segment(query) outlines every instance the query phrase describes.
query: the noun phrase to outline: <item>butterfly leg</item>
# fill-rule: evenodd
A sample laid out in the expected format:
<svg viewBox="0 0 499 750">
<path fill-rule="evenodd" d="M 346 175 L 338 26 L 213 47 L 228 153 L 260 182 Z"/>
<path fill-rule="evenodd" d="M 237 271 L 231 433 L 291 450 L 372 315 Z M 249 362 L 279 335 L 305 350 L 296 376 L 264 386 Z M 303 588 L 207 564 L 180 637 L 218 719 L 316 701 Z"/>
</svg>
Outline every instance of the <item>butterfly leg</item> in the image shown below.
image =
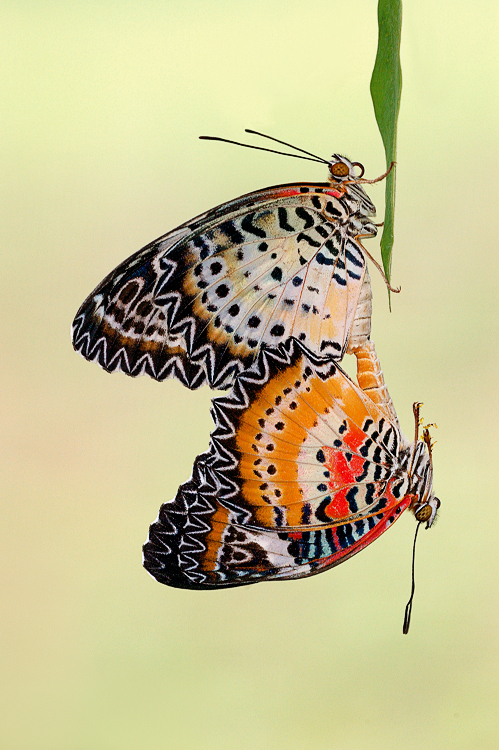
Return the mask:
<svg viewBox="0 0 499 750">
<path fill-rule="evenodd" d="M 374 343 L 368 340 L 363 346 L 358 348 L 353 351 L 357 359 L 357 378 L 359 386 L 369 397 L 385 414 L 392 423 L 398 425 L 398 420 L 393 403 L 386 386 L 378 357 L 377 356 Z"/>
<path fill-rule="evenodd" d="M 385 273 L 383 269 L 380 264 L 376 261 L 369 251 L 365 248 L 361 241 L 363 237 L 369 235 L 357 235 L 355 238 L 358 244 L 362 249 L 365 254 L 371 261 L 379 271 L 385 283 L 388 290 L 394 293 L 398 293 L 402 290 L 400 286 L 395 288 L 391 286 Z"/>
</svg>

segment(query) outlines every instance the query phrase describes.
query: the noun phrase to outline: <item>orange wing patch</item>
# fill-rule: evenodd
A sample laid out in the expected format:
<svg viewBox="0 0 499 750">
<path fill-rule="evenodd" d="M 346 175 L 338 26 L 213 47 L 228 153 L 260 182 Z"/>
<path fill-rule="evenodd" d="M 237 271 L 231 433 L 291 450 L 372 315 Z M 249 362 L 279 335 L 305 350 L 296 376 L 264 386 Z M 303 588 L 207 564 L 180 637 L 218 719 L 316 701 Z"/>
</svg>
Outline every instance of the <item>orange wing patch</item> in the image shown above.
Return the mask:
<svg viewBox="0 0 499 750">
<path fill-rule="evenodd" d="M 379 409 L 367 398 L 335 367 L 325 381 L 306 363 L 303 357 L 298 357 L 291 366 L 273 376 L 256 394 L 250 405 L 239 418 L 233 444 L 238 456 L 237 478 L 240 489 L 240 504 L 251 513 L 253 523 L 264 528 L 309 526 L 354 517 L 357 513 L 348 504 L 345 493 L 362 479 L 373 480 L 373 470 L 367 471 L 365 456 L 355 455 L 367 437 L 362 427 L 368 419 L 370 424 L 379 422 L 383 415 Z M 370 493 L 373 499 L 381 495 L 391 472 L 390 461 L 384 455 L 380 460 L 384 468 L 377 478 L 379 482 Z M 315 513 L 329 496 L 329 502 L 318 517 Z"/>
</svg>

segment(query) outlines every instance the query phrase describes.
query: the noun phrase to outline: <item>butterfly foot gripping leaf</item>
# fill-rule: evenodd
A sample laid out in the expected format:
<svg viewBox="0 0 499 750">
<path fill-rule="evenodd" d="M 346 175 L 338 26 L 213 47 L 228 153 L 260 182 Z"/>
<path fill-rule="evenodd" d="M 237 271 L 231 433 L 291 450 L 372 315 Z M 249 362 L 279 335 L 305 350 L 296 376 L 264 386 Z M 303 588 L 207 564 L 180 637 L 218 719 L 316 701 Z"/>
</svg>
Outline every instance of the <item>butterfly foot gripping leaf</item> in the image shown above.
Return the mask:
<svg viewBox="0 0 499 750">
<path fill-rule="evenodd" d="M 428 443 L 417 441 L 412 445 L 403 436 L 372 344 L 357 352 L 359 381 L 366 391 L 353 382 L 334 361 L 318 358 L 293 339 L 275 349 L 263 349 L 251 369 L 237 377 L 232 393 L 213 401 L 212 414 L 215 424 L 209 450 L 196 459 L 190 481 L 180 487 L 175 500 L 162 506 L 144 547 L 144 566 L 159 582 L 182 588 L 217 588 L 253 583 L 261 580 L 290 579 L 313 575 L 336 565 L 356 553 L 380 536 L 408 507 L 431 527 L 439 504 L 432 491 L 432 470 Z"/>
<path fill-rule="evenodd" d="M 89 296 L 76 315 L 72 331 L 73 347 L 86 358 L 97 362 L 108 372 L 120 370 L 131 376 L 146 374 L 160 381 L 175 376 L 191 389 L 207 383 L 213 388 L 228 388 L 238 373 L 250 368 L 262 348 L 279 346 L 293 336 L 317 356 L 340 360 L 346 351 L 363 345 L 370 335 L 371 294 L 365 254 L 359 239 L 376 235 L 377 230 L 371 220 L 376 211 L 354 172 L 358 165 L 336 154 L 329 163 L 330 178 L 328 183 L 298 183 L 271 187 L 242 196 L 205 213 L 151 243 L 117 267 Z"/>
</svg>

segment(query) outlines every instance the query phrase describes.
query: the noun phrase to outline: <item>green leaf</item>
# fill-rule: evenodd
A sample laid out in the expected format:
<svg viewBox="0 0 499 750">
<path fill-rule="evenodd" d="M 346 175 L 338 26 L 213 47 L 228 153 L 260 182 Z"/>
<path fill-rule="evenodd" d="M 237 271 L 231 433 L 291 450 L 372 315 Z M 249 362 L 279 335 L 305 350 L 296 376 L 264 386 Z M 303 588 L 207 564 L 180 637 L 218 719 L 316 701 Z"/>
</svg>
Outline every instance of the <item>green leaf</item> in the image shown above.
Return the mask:
<svg viewBox="0 0 499 750">
<path fill-rule="evenodd" d="M 400 104 L 402 84 L 402 77 L 400 59 L 400 49 L 402 14 L 402 0 L 378 0 L 378 45 L 376 58 L 371 80 L 370 89 L 376 118 L 385 149 L 387 169 L 396 159 L 397 122 Z M 392 170 L 386 179 L 385 190 L 385 214 L 383 231 L 381 241 L 381 256 L 386 277 L 390 282 L 392 251 L 394 240 L 395 178 L 395 169 Z"/>
</svg>

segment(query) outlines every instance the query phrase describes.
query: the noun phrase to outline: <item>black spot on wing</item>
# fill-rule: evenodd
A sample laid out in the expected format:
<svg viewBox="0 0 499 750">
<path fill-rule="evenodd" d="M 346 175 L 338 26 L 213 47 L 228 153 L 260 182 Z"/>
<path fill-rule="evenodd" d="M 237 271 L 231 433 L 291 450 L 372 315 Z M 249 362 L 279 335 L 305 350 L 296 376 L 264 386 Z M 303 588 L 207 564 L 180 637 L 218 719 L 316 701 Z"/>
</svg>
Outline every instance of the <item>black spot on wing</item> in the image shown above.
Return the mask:
<svg viewBox="0 0 499 750">
<path fill-rule="evenodd" d="M 280 228 L 288 232 L 294 233 L 297 230 L 293 226 L 289 224 L 288 219 L 288 214 L 286 208 L 282 206 L 278 208 L 278 221 Z"/>
<path fill-rule="evenodd" d="M 279 324 L 275 324 L 270 331 L 270 334 L 275 337 L 281 337 L 284 333 L 285 329 L 283 325 Z"/>
<path fill-rule="evenodd" d="M 318 252 L 316 258 L 317 262 L 321 265 L 335 265 L 336 261 L 334 258 L 326 258 L 324 254 L 322 252 Z"/>
<path fill-rule="evenodd" d="M 243 234 L 239 231 L 232 220 L 229 220 L 224 222 L 219 225 L 219 230 L 224 233 L 233 244 L 238 245 L 243 244 L 245 239 Z"/>
<path fill-rule="evenodd" d="M 320 347 L 320 351 L 322 352 L 328 348 L 332 348 L 338 351 L 342 351 L 342 347 L 338 342 L 330 340 L 323 340 L 321 343 Z M 340 431 L 341 433 L 341 429 L 340 427 Z"/>
<path fill-rule="evenodd" d="M 279 283 L 282 279 L 282 270 L 280 267 L 276 267 L 272 270 L 271 275 L 272 279 L 273 279 Z"/>
<path fill-rule="evenodd" d="M 295 209 L 295 213 L 297 217 L 301 219 L 304 223 L 304 229 L 308 229 L 314 225 L 314 219 L 313 215 L 308 212 L 305 208 L 300 206 Z"/>
<path fill-rule="evenodd" d="M 331 239 L 326 241 L 325 246 L 328 251 L 334 256 L 338 256 L 339 250 L 335 245 Z"/>
<path fill-rule="evenodd" d="M 210 252 L 210 247 L 202 235 L 197 235 L 199 236 L 194 237 L 193 242 L 194 246 L 200 249 L 200 259 L 203 260 L 209 256 Z"/>
<path fill-rule="evenodd" d="M 355 541 L 353 534 L 353 529 L 351 524 L 345 524 L 336 528 L 337 537 L 339 542 L 342 549 L 345 549 L 353 545 Z"/>
<path fill-rule="evenodd" d="M 319 225 L 315 227 L 315 231 L 321 236 L 324 238 L 329 237 L 330 232 L 323 226 Z"/>
<path fill-rule="evenodd" d="M 321 246 L 321 243 L 319 241 L 315 240 L 308 235 L 302 232 L 300 232 L 297 237 L 297 242 L 304 241 L 306 242 L 311 246 L 316 248 Z"/>
<path fill-rule="evenodd" d="M 347 269 L 347 273 L 349 277 L 355 280 L 359 280 L 361 279 L 361 275 L 360 274 L 356 274 L 352 271 L 349 269 Z"/>
<path fill-rule="evenodd" d="M 340 218 L 342 214 L 339 210 L 335 208 L 331 201 L 328 201 L 325 208 L 326 212 L 331 215 Z"/>
<path fill-rule="evenodd" d="M 359 267 L 363 267 L 364 263 L 357 257 L 353 255 L 351 251 L 347 248 L 346 247 L 345 253 L 347 260 L 354 264 L 355 266 Z"/>
<path fill-rule="evenodd" d="M 352 486 L 348 491 L 345 496 L 348 503 L 349 507 L 351 513 L 356 513 L 358 510 L 358 505 L 356 499 L 355 499 L 358 492 L 358 486 Z"/>
<path fill-rule="evenodd" d="M 255 212 L 249 214 L 244 217 L 241 223 L 241 228 L 245 231 L 251 234 L 261 238 L 266 238 L 266 232 L 261 228 L 253 224 L 253 219 L 255 215 Z"/>
</svg>

